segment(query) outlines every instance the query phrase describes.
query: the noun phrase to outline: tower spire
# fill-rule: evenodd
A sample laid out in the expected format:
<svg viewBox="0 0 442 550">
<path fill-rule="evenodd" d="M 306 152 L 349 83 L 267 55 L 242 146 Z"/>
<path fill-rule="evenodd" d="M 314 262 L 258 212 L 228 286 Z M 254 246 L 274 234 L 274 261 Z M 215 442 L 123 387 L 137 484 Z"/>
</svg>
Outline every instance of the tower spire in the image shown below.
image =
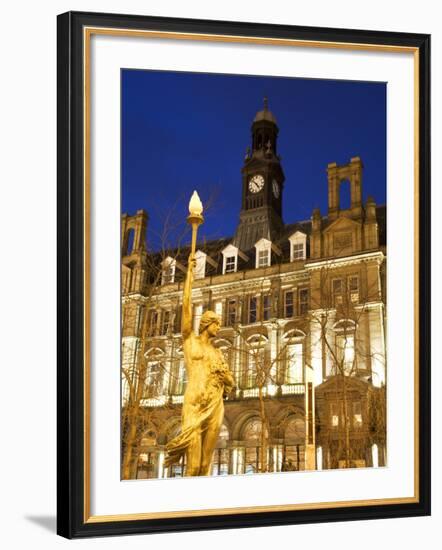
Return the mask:
<svg viewBox="0 0 442 550">
<path fill-rule="evenodd" d="M 234 238 L 234 245 L 244 251 L 250 250 L 260 238 L 265 238 L 273 241 L 278 238 L 283 228 L 282 211 L 282 195 L 284 179 L 284 175 L 277 151 L 278 128 L 275 116 L 269 109 L 267 96 L 263 96 L 263 109 L 256 113 L 252 126 L 252 144 L 251 151 L 246 153 L 242 170 L 243 187 L 240 220 Z"/>
</svg>

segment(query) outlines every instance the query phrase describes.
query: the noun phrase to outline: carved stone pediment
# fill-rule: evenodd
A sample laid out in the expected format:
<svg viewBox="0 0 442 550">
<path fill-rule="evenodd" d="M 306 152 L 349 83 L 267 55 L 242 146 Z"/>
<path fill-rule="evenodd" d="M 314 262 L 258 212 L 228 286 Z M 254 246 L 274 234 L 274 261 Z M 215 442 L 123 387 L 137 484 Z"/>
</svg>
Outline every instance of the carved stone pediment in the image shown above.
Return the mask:
<svg viewBox="0 0 442 550">
<path fill-rule="evenodd" d="M 329 233 L 336 231 L 342 231 L 349 230 L 349 231 L 353 230 L 360 229 L 362 225 L 361 222 L 352 219 L 347 217 L 340 217 L 332 223 L 324 230 L 324 234 Z"/>
<path fill-rule="evenodd" d="M 362 248 L 362 224 L 359 222 L 346 217 L 340 217 L 325 229 L 323 233 L 324 237 L 325 256 L 342 256 L 352 254 L 361 250 Z"/>
</svg>

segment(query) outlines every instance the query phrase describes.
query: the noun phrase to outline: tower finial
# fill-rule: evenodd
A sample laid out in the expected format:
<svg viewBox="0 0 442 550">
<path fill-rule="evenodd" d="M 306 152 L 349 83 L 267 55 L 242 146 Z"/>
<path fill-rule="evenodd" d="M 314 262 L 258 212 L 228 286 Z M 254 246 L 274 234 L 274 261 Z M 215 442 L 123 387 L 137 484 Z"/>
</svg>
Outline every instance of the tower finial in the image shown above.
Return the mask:
<svg viewBox="0 0 442 550">
<path fill-rule="evenodd" d="M 268 99 L 266 95 L 263 99 L 264 105 L 264 110 L 267 111 L 268 109 Z"/>
</svg>

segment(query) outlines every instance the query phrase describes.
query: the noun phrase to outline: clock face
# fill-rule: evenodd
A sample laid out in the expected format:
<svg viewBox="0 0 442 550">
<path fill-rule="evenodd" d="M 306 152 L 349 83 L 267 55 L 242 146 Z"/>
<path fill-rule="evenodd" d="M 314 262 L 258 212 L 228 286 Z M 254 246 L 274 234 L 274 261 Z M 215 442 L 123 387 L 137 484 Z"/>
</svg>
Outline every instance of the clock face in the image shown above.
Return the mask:
<svg viewBox="0 0 442 550">
<path fill-rule="evenodd" d="M 249 190 L 253 193 L 257 193 L 263 188 L 264 184 L 264 178 L 263 176 L 258 174 L 250 178 L 249 183 Z"/>
<path fill-rule="evenodd" d="M 278 198 L 280 193 L 279 185 L 277 181 L 274 179 L 272 182 L 272 187 L 275 198 Z"/>
</svg>

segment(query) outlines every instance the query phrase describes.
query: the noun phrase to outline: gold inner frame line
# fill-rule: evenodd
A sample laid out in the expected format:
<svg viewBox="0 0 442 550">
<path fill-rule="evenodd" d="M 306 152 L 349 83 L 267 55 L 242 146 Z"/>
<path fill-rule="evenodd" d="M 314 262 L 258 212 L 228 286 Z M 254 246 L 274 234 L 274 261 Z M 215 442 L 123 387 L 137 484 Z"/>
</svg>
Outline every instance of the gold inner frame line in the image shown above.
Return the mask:
<svg viewBox="0 0 442 550">
<path fill-rule="evenodd" d="M 308 47 L 328 49 L 347 49 L 383 52 L 406 53 L 416 53 L 416 47 L 388 45 L 380 45 L 361 43 L 346 43 L 331 41 L 322 41 L 260 37 L 252 37 L 236 35 L 224 35 L 201 33 L 191 33 L 160 31 L 139 30 L 96 27 L 85 27 L 86 39 L 89 39 L 92 34 L 100 35 L 123 36 L 180 40 L 206 41 L 210 42 L 233 43 L 245 43 L 263 45 L 301 47 Z"/>
<path fill-rule="evenodd" d="M 83 48 L 84 152 L 83 166 L 84 170 L 84 339 L 84 447 L 83 451 L 84 463 L 84 523 L 94 523 L 151 519 L 189 517 L 305 510 L 359 506 L 406 504 L 419 502 L 419 306 L 419 235 L 415 230 L 414 255 L 414 339 L 415 343 L 414 364 L 414 495 L 409 497 L 363 500 L 276 505 L 159 512 L 122 514 L 97 516 L 91 515 L 90 450 L 90 349 L 91 345 L 90 322 L 90 170 L 91 163 L 90 122 L 91 97 L 90 90 L 91 73 L 90 54 L 91 35 L 102 35 L 117 36 L 233 43 L 245 43 L 261 45 L 350 50 L 377 52 L 412 53 L 414 61 L 414 219 L 415 229 L 419 226 L 419 51 L 417 47 L 288 39 L 254 37 L 197 33 L 188 33 L 122 29 L 107 27 L 83 27 Z"/>
</svg>

